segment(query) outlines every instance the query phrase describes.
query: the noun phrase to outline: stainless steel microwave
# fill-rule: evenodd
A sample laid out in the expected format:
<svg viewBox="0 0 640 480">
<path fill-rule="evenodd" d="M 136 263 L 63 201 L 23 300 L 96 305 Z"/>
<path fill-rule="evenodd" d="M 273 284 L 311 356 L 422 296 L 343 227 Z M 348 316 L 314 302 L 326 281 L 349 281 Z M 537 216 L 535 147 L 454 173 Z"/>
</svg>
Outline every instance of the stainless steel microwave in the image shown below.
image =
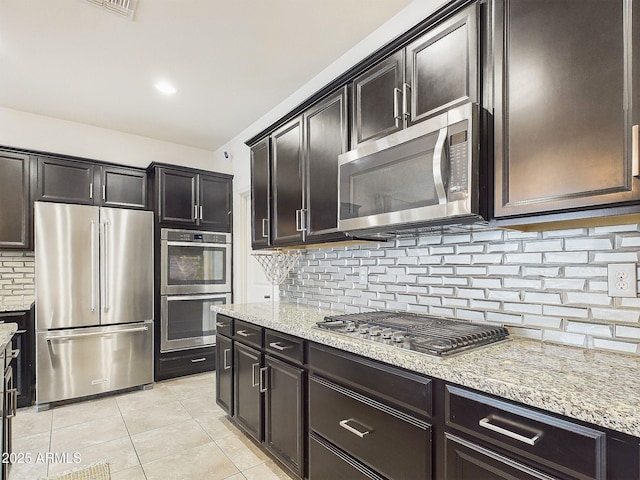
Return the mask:
<svg viewBox="0 0 640 480">
<path fill-rule="evenodd" d="M 409 229 L 413 226 L 467 223 L 483 220 L 478 211 L 478 161 L 479 153 L 478 130 L 478 104 L 467 103 L 381 139 L 363 145 L 339 156 L 339 214 L 338 229 L 345 232 L 370 231 L 380 232 Z"/>
</svg>

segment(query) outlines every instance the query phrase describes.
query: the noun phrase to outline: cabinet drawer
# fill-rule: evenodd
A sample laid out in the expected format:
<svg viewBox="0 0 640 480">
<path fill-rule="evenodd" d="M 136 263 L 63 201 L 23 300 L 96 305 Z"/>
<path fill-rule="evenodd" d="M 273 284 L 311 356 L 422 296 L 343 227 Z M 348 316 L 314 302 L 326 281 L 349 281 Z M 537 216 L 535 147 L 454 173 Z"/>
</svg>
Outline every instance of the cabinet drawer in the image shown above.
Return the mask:
<svg viewBox="0 0 640 480">
<path fill-rule="evenodd" d="M 163 356 L 158 359 L 158 370 L 156 373 L 156 380 L 162 380 L 179 376 L 200 373 L 214 370 L 216 366 L 215 357 L 215 348 L 208 348 L 205 350 L 194 350 L 187 354 Z"/>
<path fill-rule="evenodd" d="M 312 376 L 309 382 L 309 428 L 352 456 L 389 479 L 408 479 L 431 478 L 431 428 L 428 424 L 382 404 L 316 376 Z"/>
<path fill-rule="evenodd" d="M 218 334 L 223 335 L 228 337 L 232 337 L 233 333 L 233 325 L 234 319 L 223 314 L 217 313 L 216 316 L 216 330 Z"/>
<path fill-rule="evenodd" d="M 261 349 L 263 346 L 262 327 L 249 323 L 240 320 L 234 319 L 233 326 L 233 338 L 243 343 L 254 346 Z"/>
<path fill-rule="evenodd" d="M 297 364 L 302 365 L 303 363 L 303 343 L 304 345 L 303 339 L 270 330 L 265 330 L 265 350 L 273 355 L 290 361 Z"/>
<path fill-rule="evenodd" d="M 531 410 L 523 407 L 451 386 L 446 386 L 445 395 L 445 422 L 448 427 L 452 427 L 544 466 L 580 479 L 604 479 L 606 475 L 606 442 L 605 433 Z"/>
<path fill-rule="evenodd" d="M 351 458 L 318 436 L 311 434 L 309 438 L 309 480 L 343 479 L 356 480 L 384 480 L 380 476 L 366 467 L 357 463 Z"/>
<path fill-rule="evenodd" d="M 313 344 L 309 346 L 307 359 L 310 369 L 322 373 L 347 384 L 395 404 L 421 416 L 431 416 L 432 406 L 432 383 L 430 379 L 348 354 L 331 348 Z"/>
</svg>

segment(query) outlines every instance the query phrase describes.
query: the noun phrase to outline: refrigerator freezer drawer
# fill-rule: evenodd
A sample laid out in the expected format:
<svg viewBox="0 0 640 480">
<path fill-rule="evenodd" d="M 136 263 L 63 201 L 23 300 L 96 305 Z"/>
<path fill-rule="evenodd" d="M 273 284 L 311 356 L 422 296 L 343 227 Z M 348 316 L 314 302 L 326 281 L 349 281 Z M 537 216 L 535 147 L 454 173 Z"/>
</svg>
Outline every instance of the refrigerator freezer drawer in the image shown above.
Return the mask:
<svg viewBox="0 0 640 480">
<path fill-rule="evenodd" d="M 41 404 L 97 394 L 152 383 L 153 379 L 153 322 L 138 323 L 87 328 L 37 332 L 36 359 L 36 403 Z"/>
</svg>

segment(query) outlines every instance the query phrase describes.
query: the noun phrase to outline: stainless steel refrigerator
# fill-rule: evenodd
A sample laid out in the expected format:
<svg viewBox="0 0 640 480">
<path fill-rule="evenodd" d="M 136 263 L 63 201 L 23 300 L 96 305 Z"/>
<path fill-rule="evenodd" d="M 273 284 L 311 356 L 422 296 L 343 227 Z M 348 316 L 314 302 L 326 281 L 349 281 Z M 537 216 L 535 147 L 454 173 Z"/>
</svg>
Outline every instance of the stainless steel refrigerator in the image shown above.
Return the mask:
<svg viewBox="0 0 640 480">
<path fill-rule="evenodd" d="M 153 383 L 153 213 L 148 211 L 118 209 L 90 206 L 35 202 L 36 329 L 36 401 L 37 405 Z"/>
</svg>

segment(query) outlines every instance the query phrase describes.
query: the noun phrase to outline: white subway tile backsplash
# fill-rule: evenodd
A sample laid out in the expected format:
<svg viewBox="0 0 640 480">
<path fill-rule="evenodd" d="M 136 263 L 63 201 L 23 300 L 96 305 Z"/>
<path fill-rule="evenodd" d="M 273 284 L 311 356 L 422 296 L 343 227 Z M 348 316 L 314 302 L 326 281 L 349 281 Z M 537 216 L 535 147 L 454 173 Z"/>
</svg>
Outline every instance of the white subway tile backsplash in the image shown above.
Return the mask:
<svg viewBox="0 0 640 480">
<path fill-rule="evenodd" d="M 350 311 L 362 311 L 385 308 L 454 316 L 467 321 L 500 323 L 508 325 L 513 335 L 578 346 L 636 353 L 640 332 L 640 298 L 610 298 L 607 294 L 607 263 L 638 262 L 640 250 L 640 225 L 626 226 L 583 228 L 543 232 L 520 232 L 490 229 L 440 234 L 423 234 L 382 243 L 363 244 L 357 247 L 321 248 L 304 252 L 297 272 L 292 273 L 280 289 L 283 298 L 311 305 L 328 305 Z M 29 267 L 6 267 L 3 262 L 33 262 L 33 258 L 5 258 L 0 255 L 0 292 L 20 292 L 22 284 L 14 281 L 18 277 L 23 282 L 31 273 L 16 270 Z M 360 269 L 363 265 L 369 269 L 367 286 L 358 284 Z M 24 291 L 33 293 L 26 282 Z"/>
</svg>

